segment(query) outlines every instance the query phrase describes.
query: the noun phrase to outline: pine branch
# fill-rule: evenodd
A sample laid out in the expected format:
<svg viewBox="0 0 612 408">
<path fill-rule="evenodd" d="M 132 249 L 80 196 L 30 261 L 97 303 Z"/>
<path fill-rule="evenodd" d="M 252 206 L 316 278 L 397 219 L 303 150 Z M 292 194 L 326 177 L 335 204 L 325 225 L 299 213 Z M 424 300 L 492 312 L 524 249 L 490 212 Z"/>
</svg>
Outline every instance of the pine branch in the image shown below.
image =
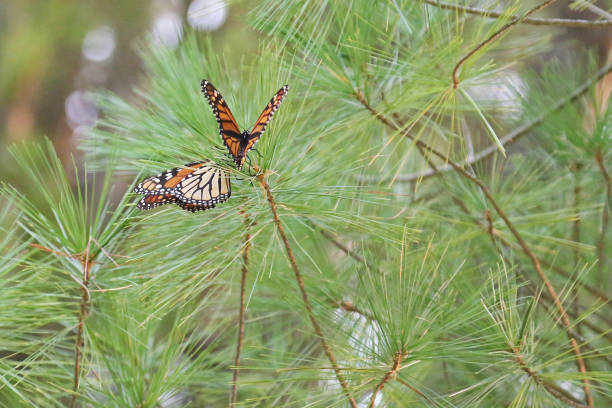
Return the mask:
<svg viewBox="0 0 612 408">
<path fill-rule="evenodd" d="M 355 400 L 348 389 L 348 385 L 341 372 L 334 355 L 324 336 L 321 328 L 316 318 L 308 297 L 303 280 L 293 253 L 277 211 L 277 206 L 269 185 L 266 179 L 265 173 L 260 173 L 257 178 L 261 186 L 266 193 L 267 198 L 277 229 L 285 247 L 286 253 L 289 259 L 297 281 L 301 294 L 303 302 L 307 311 L 316 335 L 319 337 L 325 353 L 329 360 L 337 378 L 352 408 L 357 408 L 357 404 Z"/>
<path fill-rule="evenodd" d="M 447 157 L 443 154 L 422 141 L 414 138 L 402 128 L 389 120 L 369 105 L 362 93 L 356 91 L 355 94 L 358 101 L 375 117 L 385 125 L 394 131 L 401 132 L 418 146 L 441 159 L 446 161 L 457 173 L 477 186 L 485 196 L 517 241 L 522 250 L 531 261 L 538 275 L 543 282 L 553 300 L 561 319 L 562 325 L 568 330 L 571 326 L 568 315 L 563 305 L 552 284 L 542 269 L 539 260 L 532 251 L 516 228 L 499 205 L 488 188 L 481 180 Z M 575 338 L 568 332 L 571 347 L 576 356 L 576 360 L 579 370 L 582 374 L 586 374 L 586 370 L 579 346 Z M 588 378 L 583 378 L 583 387 L 588 406 L 592 408 L 593 404 Z"/>
<path fill-rule="evenodd" d="M 587 405 L 584 405 L 575 399 L 571 394 L 559 387 L 540 378 L 538 374 L 528 367 L 523 358 L 518 347 L 512 347 L 511 351 L 514 355 L 515 359 L 521 368 L 533 381 L 542 386 L 552 395 L 561 401 L 575 408 L 587 408 Z M 589 407 L 593 405 L 588 405 Z"/>
<path fill-rule="evenodd" d="M 536 118 L 517 128 L 500 138 L 501 145 L 505 147 L 509 146 L 523 136 L 527 134 L 534 128 L 540 125 L 547 117 L 573 102 L 589 90 L 591 86 L 612 71 L 612 63 L 609 63 L 598 71 L 594 77 L 589 79 L 579 86 L 565 98 L 556 103 L 548 110 Z M 410 182 L 427 178 L 434 176 L 440 173 L 451 171 L 454 168 L 449 164 L 438 167 L 437 172 L 430 168 L 423 171 L 397 176 L 394 180 L 397 182 Z M 492 145 L 475 154 L 471 157 L 458 164 L 463 167 L 468 167 L 490 156 L 499 150 L 497 145 Z M 375 181 L 381 181 L 378 177 Z"/>
<path fill-rule="evenodd" d="M 534 13 L 556 2 L 558 0 L 547 0 L 532 8 L 520 17 L 515 17 L 508 23 L 503 26 L 497 31 L 470 51 L 463 57 L 458 62 L 454 68 L 452 74 L 453 86 L 456 90 L 459 84 L 458 74 L 459 70 L 464 63 L 477 52 L 500 37 L 504 32 L 511 28 L 525 18 Z"/>
<path fill-rule="evenodd" d="M 90 269 L 93 263 L 89 256 L 89 245 L 88 243 L 82 262 L 83 278 L 81 286 L 81 298 L 77 329 L 77 335 L 75 345 L 74 381 L 73 386 L 73 392 L 70 404 L 71 408 L 75 406 L 80 382 L 80 377 L 83 341 L 84 322 L 86 316 L 90 298 L 89 289 L 89 277 Z"/>
<path fill-rule="evenodd" d="M 378 385 L 375 389 L 373 393 L 370 401 L 369 408 L 373 408 L 378 394 L 383 388 L 390 379 L 396 377 L 397 373 L 400 369 L 401 363 L 405 357 L 406 354 L 400 351 L 397 351 L 394 357 L 393 363 L 389 371 L 385 373 L 384 377 L 382 379 Z M 418 394 L 422 395 L 421 393 Z"/>
<path fill-rule="evenodd" d="M 371 321 L 375 320 L 373 316 L 367 312 L 366 312 L 362 310 L 351 302 L 352 301 L 347 300 L 343 300 L 339 302 L 335 301 L 333 303 L 334 305 L 339 307 L 345 311 L 346 312 L 356 313 L 362 316 Z"/>
<path fill-rule="evenodd" d="M 602 210 L 601 227 L 601 232 L 596 244 L 598 263 L 598 268 L 600 279 L 605 279 L 605 270 L 607 262 L 607 258 L 605 252 L 606 234 L 607 234 L 609 219 L 609 209 L 611 200 L 612 188 L 612 181 L 603 160 L 603 154 L 601 150 L 597 150 L 595 157 L 598 166 L 604 180 L 605 188 L 606 192 Z"/>
<path fill-rule="evenodd" d="M 322 236 L 335 245 L 339 249 L 359 263 L 363 264 L 367 264 L 366 260 L 360 255 L 350 249 L 345 245 L 335 238 L 326 230 L 322 228 L 317 227 Z"/>
<path fill-rule="evenodd" d="M 486 226 L 487 224 L 486 229 L 489 235 L 492 242 L 493 246 L 496 250 L 500 256 L 502 256 L 502 252 L 498 245 L 497 246 L 496 233 L 491 216 L 490 211 L 488 208 L 485 212 Z"/>
<path fill-rule="evenodd" d="M 592 21 L 583 19 L 539 18 L 528 17 L 520 19 L 520 17 L 512 14 L 511 19 L 519 19 L 521 24 L 541 26 L 559 26 L 571 28 L 584 28 L 593 29 L 599 28 L 612 27 L 612 21 L 608 20 L 600 21 Z M 466 13 L 491 18 L 508 17 L 506 14 L 475 7 L 465 6 L 458 5 L 435 0 L 423 0 L 424 3 L 443 9 L 466 12 Z"/>
<path fill-rule="evenodd" d="M 502 245 L 507 248 L 516 248 L 513 244 L 504 239 L 497 230 L 494 229 L 489 210 L 485 211 L 486 224 L 483 223 L 471 214 L 468 208 L 460 201 L 453 198 L 463 212 L 471 218 L 474 223 L 488 233 L 499 255 L 504 256 L 497 244 L 495 240 L 499 240 Z M 587 320 L 583 320 L 578 324 L 583 324 L 595 332 L 602 335 L 607 338 L 612 339 L 612 336 L 604 330 L 594 325 Z M 603 358 L 611 365 L 612 361 L 606 356 L 599 353 L 591 347 L 586 344 L 585 346 L 598 357 Z M 586 341 L 580 334 L 575 332 L 570 328 L 566 328 L 566 329 L 570 335 L 575 337 L 586 343 Z M 554 304 L 553 299 L 549 297 L 545 293 L 539 298 L 543 301 L 547 301 Z M 536 287 L 532 287 L 532 293 L 535 297 L 538 291 Z M 574 319 L 578 317 L 577 313 L 567 312 Z M 571 277 L 565 272 L 561 270 L 566 278 L 571 279 Z M 576 285 L 580 288 L 586 288 L 585 285 Z M 529 286 L 533 286 L 532 282 L 528 282 Z"/>
<path fill-rule="evenodd" d="M 235 367 L 233 373 L 232 388 L 230 396 L 230 407 L 233 408 L 237 402 L 238 380 L 240 361 L 240 357 L 244 339 L 245 327 L 245 301 L 246 279 L 248 271 L 249 252 L 251 245 L 251 237 L 249 229 L 251 226 L 249 216 L 246 212 L 243 211 L 245 228 L 245 239 L 243 251 L 243 261 L 241 277 L 240 297 L 239 316 L 239 324 L 238 335 L 234 365 Z"/>
</svg>

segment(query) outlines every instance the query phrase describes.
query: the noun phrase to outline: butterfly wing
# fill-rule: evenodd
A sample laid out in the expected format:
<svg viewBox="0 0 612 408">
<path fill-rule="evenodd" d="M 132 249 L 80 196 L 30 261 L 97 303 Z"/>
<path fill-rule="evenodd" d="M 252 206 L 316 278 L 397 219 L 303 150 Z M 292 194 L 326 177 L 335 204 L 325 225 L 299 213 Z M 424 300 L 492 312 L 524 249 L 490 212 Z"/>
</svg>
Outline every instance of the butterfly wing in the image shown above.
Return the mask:
<svg viewBox="0 0 612 408">
<path fill-rule="evenodd" d="M 176 204 L 182 208 L 184 210 L 194 213 L 198 211 L 204 210 L 215 207 L 215 205 L 213 204 L 209 206 L 197 206 L 199 205 L 185 203 L 178 201 Z"/>
<path fill-rule="evenodd" d="M 207 163 L 186 176 L 177 186 L 174 193 L 181 203 L 203 207 L 212 207 L 216 204 L 224 202 L 231 196 L 231 188 L 229 176 L 224 170 L 214 166 L 211 162 Z"/>
<path fill-rule="evenodd" d="M 238 163 L 238 169 L 240 169 L 244 163 L 248 152 L 255 144 L 263 134 L 269 122 L 285 96 L 288 92 L 289 88 L 287 84 L 274 95 L 257 120 L 250 133 L 250 135 L 240 155 L 240 162 Z"/>
<path fill-rule="evenodd" d="M 144 180 L 133 190 L 137 193 L 146 195 L 137 203 L 137 208 L 144 210 L 151 209 L 164 204 L 175 203 L 185 210 L 193 212 L 215 207 L 215 204 L 226 201 L 231 196 L 231 189 L 229 175 L 224 171 L 216 167 L 209 161 L 187 163 L 184 167 L 177 167 Z"/>
<path fill-rule="evenodd" d="M 201 85 L 203 93 L 207 99 L 218 122 L 221 138 L 235 160 L 239 155 L 241 139 L 241 133 L 234 117 L 226 102 L 214 86 L 208 80 L 202 80 Z"/>
<path fill-rule="evenodd" d="M 148 210 L 164 204 L 177 202 L 177 198 L 171 194 L 152 194 L 144 196 L 137 204 L 137 208 L 144 210 Z"/>
<path fill-rule="evenodd" d="M 205 164 L 207 162 L 203 161 L 204 162 L 195 162 L 189 163 L 182 167 L 177 167 L 163 172 L 155 176 L 149 177 L 135 187 L 134 192 L 138 194 L 151 195 L 156 195 L 168 193 L 172 194 L 176 186 L 184 177 Z"/>
</svg>

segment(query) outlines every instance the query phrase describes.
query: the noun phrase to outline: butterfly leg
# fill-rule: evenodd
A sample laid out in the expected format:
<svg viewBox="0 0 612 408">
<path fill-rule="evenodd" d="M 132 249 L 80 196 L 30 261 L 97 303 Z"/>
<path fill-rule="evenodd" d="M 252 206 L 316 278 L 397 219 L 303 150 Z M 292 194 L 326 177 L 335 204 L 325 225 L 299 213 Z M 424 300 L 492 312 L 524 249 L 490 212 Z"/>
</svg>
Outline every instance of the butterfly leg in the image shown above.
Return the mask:
<svg viewBox="0 0 612 408">
<path fill-rule="evenodd" d="M 257 153 L 261 159 L 262 157 L 263 159 L 263 155 L 255 148 L 252 148 L 251 151 Z"/>
</svg>

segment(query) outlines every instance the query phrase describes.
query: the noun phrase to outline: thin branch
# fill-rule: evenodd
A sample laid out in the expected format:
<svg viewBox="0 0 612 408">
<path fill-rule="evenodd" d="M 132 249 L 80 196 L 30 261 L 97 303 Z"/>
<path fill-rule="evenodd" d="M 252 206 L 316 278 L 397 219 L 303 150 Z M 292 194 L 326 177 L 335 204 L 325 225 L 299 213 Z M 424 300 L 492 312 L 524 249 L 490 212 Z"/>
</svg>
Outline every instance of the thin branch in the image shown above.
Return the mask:
<svg viewBox="0 0 612 408">
<path fill-rule="evenodd" d="M 317 228 L 322 235 L 339 249 L 359 263 L 367 265 L 367 261 L 360 255 L 350 249 L 345 245 L 339 241 L 330 233 L 323 228 L 317 227 Z"/>
<path fill-rule="evenodd" d="M 606 303 L 612 303 L 612 299 L 611 299 L 604 293 L 600 290 L 583 282 L 580 282 L 580 288 L 583 288 L 589 292 L 594 296 L 598 297 L 601 300 Z M 548 267 L 553 271 L 566 278 L 571 279 L 573 275 L 569 273 L 563 269 L 544 259 L 540 261 L 544 265 Z"/>
<path fill-rule="evenodd" d="M 494 247 L 498 253 L 498 254 L 502 255 L 502 252 L 498 245 L 497 246 L 496 235 L 496 231 L 495 231 L 489 208 L 485 212 L 485 218 L 487 222 L 487 231 Z"/>
<path fill-rule="evenodd" d="M 576 400 L 571 394 L 554 384 L 541 379 L 538 375 L 529 368 L 525 363 L 518 347 L 510 347 L 517 361 L 523 370 L 537 383 L 541 385 L 550 393 L 562 401 L 572 406 L 587 407 Z M 495 231 L 490 213 L 488 209 L 485 211 L 486 229 L 491 239 L 493 245 L 497 252 L 502 256 L 502 252 L 497 243 L 498 238 L 504 245 L 508 245 L 499 234 Z M 530 281 L 528 286 L 532 289 L 534 298 L 538 298 L 538 289 Z M 478 219 L 474 219 L 477 225 L 485 228 Z M 467 207 L 460 207 L 469 215 L 471 215 Z M 543 296 L 539 299 L 544 300 L 547 296 Z M 548 307 L 544 304 L 544 308 L 549 311 Z M 569 327 L 567 330 L 571 330 Z"/>
<path fill-rule="evenodd" d="M 357 404 L 350 392 L 346 381 L 340 370 L 334 355 L 324 336 L 321 328 L 316 318 L 308 297 L 303 280 L 293 253 L 277 211 L 277 206 L 269 185 L 266 179 L 265 173 L 261 173 L 256 177 L 266 194 L 267 198 L 274 220 L 278 232 L 284 244 L 286 252 L 295 275 L 301 294 L 303 302 L 307 311 L 313 327 L 316 334 L 319 338 L 323 347 L 324 351 L 328 358 L 335 373 L 336 377 L 342 388 L 352 408 L 357 408 Z"/>
<path fill-rule="evenodd" d="M 445 161 L 460 175 L 475 184 L 481 191 L 494 208 L 496 212 L 502 219 L 507 227 L 515 238 L 522 250 L 531 261 L 538 275 L 543 282 L 553 300 L 561 319 L 561 323 L 566 329 L 571 327 L 568 315 L 563 305 L 552 284 L 542 269 L 539 260 L 532 251 L 514 225 L 497 202 L 486 185 L 478 178 L 437 150 L 420 140 L 415 138 L 398 125 L 392 122 L 374 109 L 368 103 L 361 92 L 356 92 L 356 97 L 360 103 L 380 121 L 394 131 L 403 132 L 404 136 L 410 139 L 419 147 Z M 571 347 L 576 357 L 576 361 L 579 370 L 582 374 L 586 374 L 586 370 L 579 346 L 574 336 L 568 333 Z M 583 378 L 583 387 L 588 406 L 592 408 L 593 404 L 588 378 Z"/>
<path fill-rule="evenodd" d="M 588 408 L 574 398 L 571 394 L 559 387 L 543 380 L 539 376 L 539 375 L 528 367 L 523 358 L 518 347 L 512 347 L 511 351 L 514 355 L 516 360 L 523 371 L 529 375 L 537 384 L 543 386 L 549 393 L 570 406 L 577 408 Z"/>
<path fill-rule="evenodd" d="M 83 277 L 81 288 L 81 295 L 80 310 L 77 327 L 77 334 L 75 346 L 74 380 L 73 385 L 73 392 L 70 404 L 71 408 L 75 406 L 80 382 L 80 377 L 82 353 L 83 341 L 84 322 L 87 314 L 90 297 L 88 287 L 89 283 L 90 271 L 93 261 L 89 257 L 89 242 L 82 261 Z"/>
<path fill-rule="evenodd" d="M 573 102 L 578 98 L 588 91 L 591 86 L 612 71 L 612 63 L 609 63 L 598 71 L 596 75 L 579 86 L 566 97 L 562 99 L 539 116 L 523 125 L 513 130 L 501 138 L 500 142 L 502 146 L 506 147 L 510 145 L 521 137 L 527 134 L 535 127 L 539 125 L 550 115 L 561 109 L 566 105 Z M 398 176 L 393 179 L 397 182 L 411 182 L 431 177 L 454 169 L 449 163 L 438 167 L 437 171 L 431 168 L 418 172 Z M 469 158 L 458 164 L 463 167 L 468 167 L 479 161 L 488 157 L 499 150 L 498 145 L 492 145 L 473 155 L 471 159 Z M 380 178 L 376 177 L 375 181 L 380 182 Z"/>
<path fill-rule="evenodd" d="M 505 24 L 501 28 L 475 47 L 459 60 L 453 70 L 452 76 L 453 82 L 453 86 L 456 90 L 459 84 L 458 73 L 462 65 L 477 52 L 500 37 L 503 33 L 530 15 L 556 2 L 558 0 L 546 0 L 527 11 L 526 13 L 519 17 L 513 17 L 510 22 Z"/>
<path fill-rule="evenodd" d="M 599 28 L 612 27 L 612 20 L 596 21 L 592 21 L 583 19 L 539 18 L 528 17 L 520 20 L 521 24 L 544 26 L 560 26 L 574 28 Z M 466 12 L 466 13 L 490 18 L 509 17 L 512 19 L 520 19 L 520 16 L 509 16 L 503 13 L 468 6 L 464 6 L 433 0 L 423 0 L 424 3 L 443 9 Z"/>
<path fill-rule="evenodd" d="M 57 251 L 39 244 L 35 243 L 30 243 L 30 246 L 36 249 L 42 250 L 42 251 L 51 253 L 58 256 L 67 257 L 72 259 L 83 260 L 83 254 L 71 254 L 59 251 Z"/>
<path fill-rule="evenodd" d="M 492 221 L 490 218 L 490 213 L 485 212 L 485 218 L 487 218 L 487 226 L 478 219 L 472 215 L 467 207 L 463 202 L 453 197 L 453 200 L 467 216 L 468 215 L 477 226 L 488 232 L 499 254 L 501 250 L 497 247 L 496 240 L 499 240 L 504 247 L 511 248 L 516 248 L 516 245 L 508 241 L 496 230 L 492 226 Z M 583 324 L 595 332 L 609 339 L 611 335 L 604 330 L 594 325 L 587 320 L 583 320 L 578 324 Z M 588 342 L 580 334 L 575 332 L 570 327 L 565 329 L 570 335 L 575 337 L 584 343 Z M 609 363 L 612 361 L 606 356 L 600 354 L 587 344 L 583 345 L 598 357 L 603 358 Z M 554 304 L 553 300 L 544 292 L 540 299 Z M 569 279 L 573 278 L 568 273 L 559 268 L 559 272 L 562 272 L 563 276 Z M 573 319 L 577 318 L 578 313 L 567 312 Z M 538 291 L 536 287 L 532 287 L 533 296 L 537 296 Z M 584 285 L 575 285 L 576 287 L 590 289 Z M 555 267 L 546 262 L 542 261 L 543 264 L 548 264 L 549 267 L 553 268 Z M 602 299 L 605 303 L 607 298 L 605 296 Z M 530 282 L 528 282 L 530 287 L 534 285 Z M 543 304 L 547 311 L 548 309 L 547 305 Z"/>
<path fill-rule="evenodd" d="M 349 300 L 343 300 L 339 302 L 333 302 L 334 305 L 339 307 L 345 311 L 345 312 L 349 312 L 356 313 L 371 321 L 375 320 L 373 316 L 367 312 L 366 312 L 362 310 L 356 306 Z"/>
<path fill-rule="evenodd" d="M 571 236 L 574 243 L 580 242 L 580 228 L 581 220 L 579 208 L 580 208 L 580 202 L 581 186 L 579 180 L 579 173 L 582 167 L 579 163 L 575 163 L 570 166 L 570 168 L 574 176 L 573 204 L 575 211 L 575 216 L 574 220 L 572 224 L 572 232 Z M 575 246 L 573 251 L 574 261 L 574 265 L 577 266 L 579 261 L 579 250 L 577 246 Z"/>
<path fill-rule="evenodd" d="M 246 280 L 248 269 L 249 252 L 251 245 L 250 225 L 249 215 L 244 211 L 245 235 L 245 241 L 243 249 L 243 261 L 241 277 L 240 297 L 239 322 L 238 336 L 234 366 L 232 386 L 230 397 L 230 407 L 233 408 L 237 402 L 238 380 L 240 357 L 244 339 L 245 327 L 245 302 Z"/>
<path fill-rule="evenodd" d="M 571 281 L 575 280 L 577 284 L 572 286 L 572 307 L 574 314 L 578 314 L 579 307 L 578 300 L 579 299 L 578 292 L 580 285 L 578 279 L 579 270 L 578 266 L 580 259 L 580 251 L 577 244 L 580 242 L 580 227 L 581 223 L 580 206 L 581 185 L 580 184 L 580 171 L 582 166 L 578 163 L 571 163 L 570 168 L 573 175 L 574 188 L 573 189 L 573 205 L 575 213 L 571 231 L 571 239 L 574 244 L 573 251 L 573 258 L 574 272 Z M 581 326 L 577 325 L 577 331 L 581 334 Z"/>
<path fill-rule="evenodd" d="M 369 408 L 373 408 L 375 403 L 376 398 L 378 394 L 383 388 L 388 381 L 393 378 L 396 377 L 397 373 L 400 369 L 401 363 L 405 357 L 405 353 L 398 351 L 394 357 L 393 363 L 389 371 L 385 373 L 384 377 L 382 379 L 378 385 L 375 389 L 373 393 L 370 401 Z M 423 395 L 420 392 L 419 395 Z"/>
<path fill-rule="evenodd" d="M 602 209 L 601 230 L 596 246 L 597 250 L 598 266 L 599 275 L 602 280 L 606 278 L 605 270 L 607 262 L 607 258 L 605 252 L 606 232 L 607 234 L 609 219 L 609 209 L 611 200 L 612 188 L 612 183 L 611 178 L 605 166 L 603 158 L 603 154 L 601 150 L 598 150 L 595 155 L 596 161 L 602 175 L 606 188 L 606 194 Z"/>
<path fill-rule="evenodd" d="M 583 6 L 594 14 L 595 14 L 608 20 L 612 20 L 612 14 L 596 6 L 596 5 L 584 0 L 576 0 L 576 2 Z"/>
<path fill-rule="evenodd" d="M 427 397 L 420 391 L 413 386 L 408 383 L 400 378 L 401 377 L 396 377 L 395 379 L 402 384 L 407 387 L 411 390 L 416 393 L 421 397 L 426 399 L 431 402 L 429 398 Z"/>
</svg>

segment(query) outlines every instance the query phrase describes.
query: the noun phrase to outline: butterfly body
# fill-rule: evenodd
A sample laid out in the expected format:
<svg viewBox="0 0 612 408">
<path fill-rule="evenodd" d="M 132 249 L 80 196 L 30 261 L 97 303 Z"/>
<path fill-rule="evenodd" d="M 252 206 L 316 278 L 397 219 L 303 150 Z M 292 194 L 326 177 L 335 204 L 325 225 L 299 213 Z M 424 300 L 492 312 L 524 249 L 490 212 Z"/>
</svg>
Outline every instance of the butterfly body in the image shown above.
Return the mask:
<svg viewBox="0 0 612 408">
<path fill-rule="evenodd" d="M 249 150 L 254 146 L 264 132 L 267 125 L 288 91 L 287 84 L 278 91 L 266 106 L 253 127 L 251 131 L 240 131 L 236 121 L 232 113 L 224 99 L 214 86 L 208 80 L 202 80 L 201 84 L 202 90 L 208 101 L 218 122 L 221 137 L 233 158 L 239 171 L 242 168 Z"/>
</svg>

